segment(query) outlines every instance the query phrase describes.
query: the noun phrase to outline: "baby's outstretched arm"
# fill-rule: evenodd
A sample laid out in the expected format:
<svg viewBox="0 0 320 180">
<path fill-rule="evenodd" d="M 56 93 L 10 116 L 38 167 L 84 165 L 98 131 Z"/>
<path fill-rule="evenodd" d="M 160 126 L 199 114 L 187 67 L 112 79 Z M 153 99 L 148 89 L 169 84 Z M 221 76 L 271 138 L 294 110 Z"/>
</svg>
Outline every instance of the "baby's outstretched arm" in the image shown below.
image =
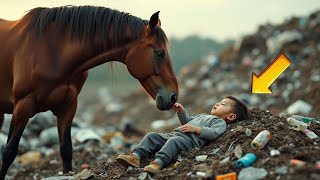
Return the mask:
<svg viewBox="0 0 320 180">
<path fill-rule="evenodd" d="M 180 113 L 184 111 L 185 109 L 182 104 L 178 103 L 175 103 L 173 107 L 173 108 L 175 111 Z"/>
</svg>

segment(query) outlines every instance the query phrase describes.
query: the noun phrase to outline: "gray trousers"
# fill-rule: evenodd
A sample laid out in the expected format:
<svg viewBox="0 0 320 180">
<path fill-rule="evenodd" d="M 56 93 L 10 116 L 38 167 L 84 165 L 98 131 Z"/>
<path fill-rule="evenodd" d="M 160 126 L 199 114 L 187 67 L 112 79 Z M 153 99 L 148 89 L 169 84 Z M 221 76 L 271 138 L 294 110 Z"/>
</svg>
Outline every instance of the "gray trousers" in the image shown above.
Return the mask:
<svg viewBox="0 0 320 180">
<path fill-rule="evenodd" d="M 191 137 L 186 134 L 180 132 L 168 133 L 158 133 L 152 132 L 147 134 L 139 144 L 139 145 L 134 148 L 133 152 L 137 154 L 142 158 L 144 158 L 151 154 L 155 154 L 155 160 L 163 167 L 164 167 L 170 164 L 173 159 L 181 152 L 179 151 L 187 151 L 191 149 L 196 147 L 196 145 L 192 139 L 191 138 Z"/>
</svg>

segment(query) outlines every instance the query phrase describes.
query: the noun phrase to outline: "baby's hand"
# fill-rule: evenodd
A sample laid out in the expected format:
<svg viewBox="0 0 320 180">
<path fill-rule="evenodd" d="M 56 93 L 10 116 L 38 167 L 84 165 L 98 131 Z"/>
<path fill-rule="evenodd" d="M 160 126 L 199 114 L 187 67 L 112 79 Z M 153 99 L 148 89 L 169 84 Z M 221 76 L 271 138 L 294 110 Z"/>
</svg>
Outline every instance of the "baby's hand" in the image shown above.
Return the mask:
<svg viewBox="0 0 320 180">
<path fill-rule="evenodd" d="M 199 127 L 188 124 L 186 124 L 182 126 L 182 130 L 185 134 L 186 132 L 200 134 L 201 132 L 201 128 Z"/>
<path fill-rule="evenodd" d="M 182 112 L 186 109 L 179 103 L 175 103 L 173 107 L 174 110 L 181 113 Z"/>
</svg>

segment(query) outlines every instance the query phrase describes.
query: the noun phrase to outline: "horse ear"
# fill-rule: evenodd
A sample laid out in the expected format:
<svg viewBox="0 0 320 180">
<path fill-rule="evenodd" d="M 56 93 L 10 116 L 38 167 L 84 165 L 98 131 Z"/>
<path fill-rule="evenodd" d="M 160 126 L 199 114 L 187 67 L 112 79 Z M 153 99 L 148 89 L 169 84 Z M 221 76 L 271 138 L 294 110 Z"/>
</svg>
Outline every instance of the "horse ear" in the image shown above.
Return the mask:
<svg viewBox="0 0 320 180">
<path fill-rule="evenodd" d="M 157 25 L 161 25 L 161 22 L 159 20 L 159 12 L 161 11 L 159 11 L 155 13 L 151 16 L 149 23 L 149 26 L 151 30 L 157 26 Z"/>
</svg>

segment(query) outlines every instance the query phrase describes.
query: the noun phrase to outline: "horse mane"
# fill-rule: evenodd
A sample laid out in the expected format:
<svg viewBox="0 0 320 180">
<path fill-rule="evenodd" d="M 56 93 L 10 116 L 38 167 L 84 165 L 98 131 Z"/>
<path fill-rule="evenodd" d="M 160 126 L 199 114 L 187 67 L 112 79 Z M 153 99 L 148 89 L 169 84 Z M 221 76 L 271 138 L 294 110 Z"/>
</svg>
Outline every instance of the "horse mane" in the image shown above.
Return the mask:
<svg viewBox="0 0 320 180">
<path fill-rule="evenodd" d="M 120 11 L 104 7 L 84 6 L 62 6 L 64 7 L 45 8 L 41 7 L 32 9 L 22 18 L 28 20 L 28 29 L 34 30 L 37 38 L 40 38 L 45 30 L 51 22 L 55 22 L 55 30 L 59 33 L 64 33 L 68 30 L 71 34 L 72 39 L 76 38 L 90 42 L 94 42 L 94 37 L 98 34 L 102 39 L 106 39 L 102 43 L 103 49 L 106 49 L 118 47 L 130 41 L 138 39 L 143 27 L 147 25 L 148 21 L 142 19 Z M 158 41 L 160 43 L 167 42 L 167 37 L 161 28 L 157 27 L 154 32 L 157 33 Z M 127 28 L 128 26 L 132 37 L 127 38 Z M 109 32 L 111 34 L 111 43 L 107 41 Z"/>
</svg>

